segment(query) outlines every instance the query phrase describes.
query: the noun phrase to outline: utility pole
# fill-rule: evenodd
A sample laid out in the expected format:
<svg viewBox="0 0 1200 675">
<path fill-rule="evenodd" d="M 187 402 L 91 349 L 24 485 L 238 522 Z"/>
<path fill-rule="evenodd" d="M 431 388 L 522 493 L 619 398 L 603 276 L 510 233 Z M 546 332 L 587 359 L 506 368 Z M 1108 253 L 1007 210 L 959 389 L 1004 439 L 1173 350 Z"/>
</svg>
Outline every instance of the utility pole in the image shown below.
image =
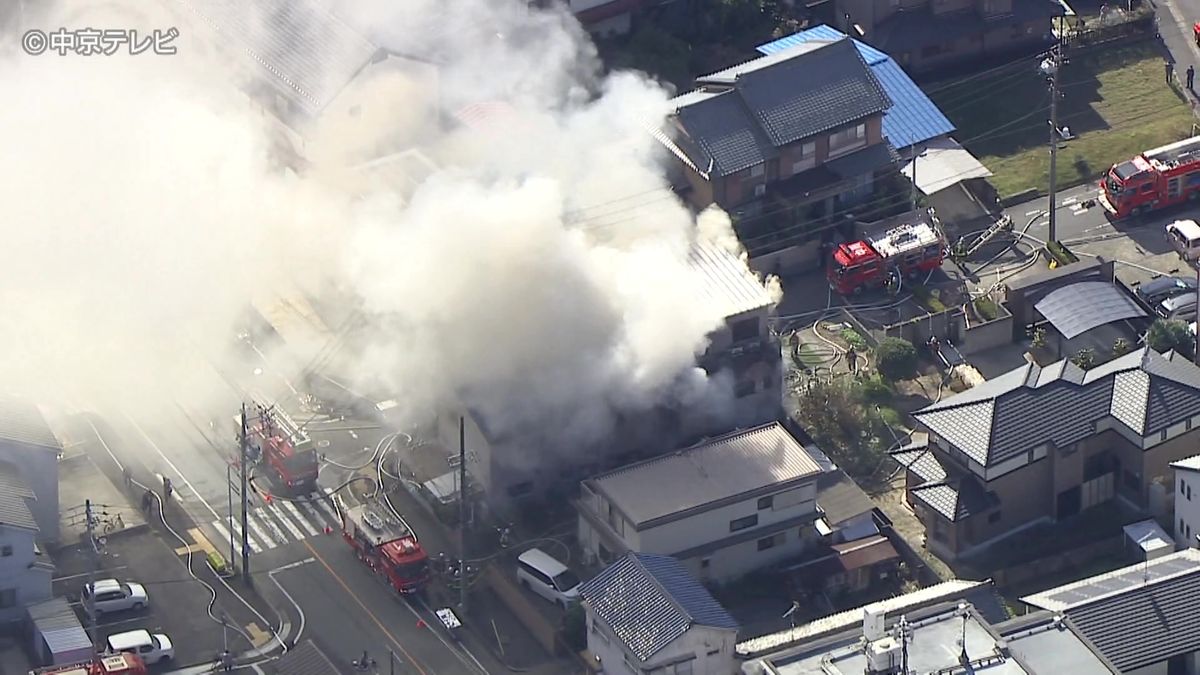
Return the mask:
<svg viewBox="0 0 1200 675">
<path fill-rule="evenodd" d="M 232 460 L 227 463 L 227 484 L 229 524 L 232 525 L 234 517 L 233 503 Z M 229 538 L 229 556 L 228 561 L 231 566 L 235 564 L 236 559 L 234 541 L 232 533 Z"/>
<path fill-rule="evenodd" d="M 87 499 L 85 503 L 85 518 L 89 549 L 89 563 L 87 572 L 86 585 L 87 592 L 85 612 L 87 620 L 87 628 L 92 647 L 92 656 L 93 660 L 98 656 L 99 652 L 97 648 L 97 628 L 96 623 L 94 579 L 98 555 L 94 529 L 94 519 L 91 500 Z"/>
<path fill-rule="evenodd" d="M 248 426 L 246 406 L 244 401 L 241 406 L 240 429 L 239 441 L 241 462 L 241 523 L 242 545 L 242 571 L 245 584 L 251 585 L 250 564 L 250 552 L 248 532 Z"/>
<path fill-rule="evenodd" d="M 1042 63 L 1041 68 L 1044 74 L 1048 75 L 1050 88 L 1050 162 L 1048 199 L 1049 197 L 1048 212 L 1049 216 L 1047 244 L 1057 241 L 1056 216 L 1056 190 L 1057 186 L 1056 173 L 1057 150 L 1060 139 L 1058 123 L 1059 75 L 1063 64 L 1061 34 L 1061 25 L 1057 33 L 1057 42 L 1051 52 L 1051 56 Z"/>
<path fill-rule="evenodd" d="M 467 526 L 467 499 L 465 433 L 465 417 L 460 415 L 459 483 L 460 519 L 460 562 L 459 569 L 460 597 L 459 606 L 461 611 L 465 614 L 467 607 Z"/>
</svg>

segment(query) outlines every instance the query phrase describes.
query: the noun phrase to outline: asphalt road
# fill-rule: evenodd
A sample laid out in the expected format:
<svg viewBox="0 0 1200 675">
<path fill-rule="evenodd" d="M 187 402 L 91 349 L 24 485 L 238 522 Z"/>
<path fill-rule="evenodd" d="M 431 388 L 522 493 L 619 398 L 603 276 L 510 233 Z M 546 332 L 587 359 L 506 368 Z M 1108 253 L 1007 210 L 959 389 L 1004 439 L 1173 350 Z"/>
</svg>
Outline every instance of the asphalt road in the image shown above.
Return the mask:
<svg viewBox="0 0 1200 675">
<path fill-rule="evenodd" d="M 347 664 L 365 651 L 378 662 L 380 673 L 389 673 L 389 650 L 396 655 L 396 673 L 428 675 L 471 673 L 499 673 L 505 670 L 483 650 L 473 649 L 470 654 L 461 649 L 441 627 L 428 607 L 395 597 L 369 570 L 354 559 L 348 546 L 339 536 L 305 540 L 299 544 L 309 555 L 289 568 L 271 573 L 272 585 L 279 593 L 291 596 L 283 605 L 298 604 L 291 611 L 304 617 L 292 619 L 293 630 L 290 638 L 315 640 L 336 663 Z"/>
</svg>

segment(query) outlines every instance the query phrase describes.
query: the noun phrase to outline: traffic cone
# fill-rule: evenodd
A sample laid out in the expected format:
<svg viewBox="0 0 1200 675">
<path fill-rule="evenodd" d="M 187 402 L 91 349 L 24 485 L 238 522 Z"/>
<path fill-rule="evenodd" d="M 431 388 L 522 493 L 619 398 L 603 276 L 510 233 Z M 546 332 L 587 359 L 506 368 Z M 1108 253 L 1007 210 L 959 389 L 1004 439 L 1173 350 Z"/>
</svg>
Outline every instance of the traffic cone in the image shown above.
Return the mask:
<svg viewBox="0 0 1200 675">
<path fill-rule="evenodd" d="M 327 524 L 324 528 L 324 532 L 327 536 L 328 535 L 332 533 L 332 528 L 329 526 Z"/>
<path fill-rule="evenodd" d="M 418 628 L 426 628 L 427 626 L 423 619 L 419 618 L 418 619 L 415 626 Z"/>
<path fill-rule="evenodd" d="M 263 499 L 265 504 L 270 505 L 273 499 L 272 495 L 268 492 L 264 491 L 262 494 Z"/>
</svg>

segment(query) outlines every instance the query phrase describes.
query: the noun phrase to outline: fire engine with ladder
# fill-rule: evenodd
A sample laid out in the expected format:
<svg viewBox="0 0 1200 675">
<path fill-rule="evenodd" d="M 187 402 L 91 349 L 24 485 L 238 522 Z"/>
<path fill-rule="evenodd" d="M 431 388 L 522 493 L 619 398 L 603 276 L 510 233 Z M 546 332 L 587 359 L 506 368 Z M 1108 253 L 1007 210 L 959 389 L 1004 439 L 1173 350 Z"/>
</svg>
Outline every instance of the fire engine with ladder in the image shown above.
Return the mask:
<svg viewBox="0 0 1200 675">
<path fill-rule="evenodd" d="M 146 675 L 147 669 L 141 658 L 135 654 L 129 653 L 120 653 L 100 656 L 90 661 L 85 661 L 67 665 L 48 667 L 29 671 L 29 675 Z"/>
<path fill-rule="evenodd" d="M 408 595 L 421 591 L 431 577 L 428 558 L 415 533 L 403 518 L 389 513 L 387 509 L 377 502 L 348 506 L 341 497 L 335 495 L 334 502 L 342 520 L 343 537 L 355 552 L 357 557 L 399 594 Z"/>
<path fill-rule="evenodd" d="M 868 229 L 860 241 L 839 244 L 834 250 L 827 270 L 827 276 L 831 289 L 842 295 L 857 295 L 869 289 L 883 287 L 893 278 L 900 276 L 915 278 L 941 266 L 946 254 L 947 242 L 938 220 L 932 209 L 907 213 L 878 223 Z"/>
<path fill-rule="evenodd" d="M 1117 218 L 1140 215 L 1152 211 L 1200 199 L 1200 135 L 1146 151 L 1129 160 L 1112 166 L 1101 180 L 1099 200 L 1107 212 Z"/>
<path fill-rule="evenodd" d="M 306 494 L 316 490 L 319 467 L 318 457 L 311 439 L 287 414 L 273 406 L 254 405 L 258 413 L 247 420 L 247 443 L 249 447 L 250 459 L 268 472 L 273 483 L 293 494 Z M 240 429 L 241 421 L 239 414 L 234 420 Z"/>
</svg>

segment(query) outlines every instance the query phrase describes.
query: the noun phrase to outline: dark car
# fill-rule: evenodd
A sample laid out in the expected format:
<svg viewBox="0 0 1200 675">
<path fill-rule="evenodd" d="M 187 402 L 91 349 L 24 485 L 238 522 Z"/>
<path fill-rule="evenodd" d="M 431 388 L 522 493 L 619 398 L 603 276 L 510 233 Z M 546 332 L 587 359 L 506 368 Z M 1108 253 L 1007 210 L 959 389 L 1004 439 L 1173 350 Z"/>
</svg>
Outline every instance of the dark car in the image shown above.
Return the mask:
<svg viewBox="0 0 1200 675">
<path fill-rule="evenodd" d="M 1170 298 L 1190 292 L 1195 293 L 1197 288 L 1197 282 L 1194 278 L 1168 277 L 1164 276 L 1147 282 L 1139 286 L 1135 292 L 1143 301 L 1152 306 Z"/>
</svg>

